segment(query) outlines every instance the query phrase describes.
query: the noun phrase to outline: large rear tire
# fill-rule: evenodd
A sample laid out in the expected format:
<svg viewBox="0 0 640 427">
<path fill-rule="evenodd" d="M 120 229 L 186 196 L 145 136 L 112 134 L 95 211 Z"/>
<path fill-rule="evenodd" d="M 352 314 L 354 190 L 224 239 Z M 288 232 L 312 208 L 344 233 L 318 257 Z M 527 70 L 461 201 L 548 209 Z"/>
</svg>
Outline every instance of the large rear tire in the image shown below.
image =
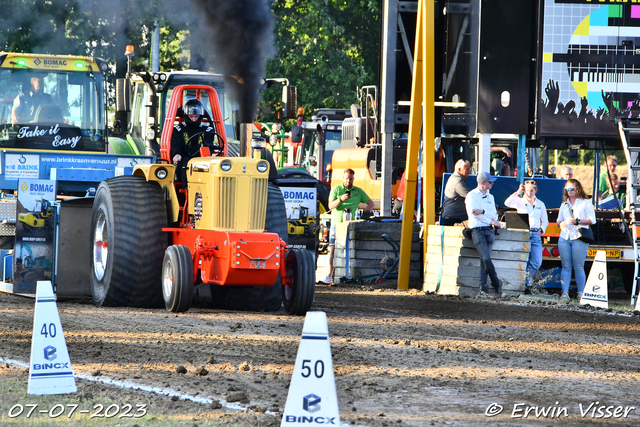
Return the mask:
<svg viewBox="0 0 640 427">
<path fill-rule="evenodd" d="M 193 261 L 189 249 L 183 245 L 171 245 L 167 250 L 165 254 L 162 269 L 162 285 L 163 297 L 167 310 L 174 312 L 185 312 L 190 308 L 194 293 L 194 284 Z"/>
<path fill-rule="evenodd" d="M 91 225 L 92 259 L 91 272 L 91 287 L 94 301 L 97 306 L 117 306 L 156 307 L 162 304 L 161 278 L 163 257 L 167 246 L 167 234 L 161 230 L 167 226 L 167 216 L 162 189 L 157 183 L 147 181 L 144 177 L 134 176 L 121 176 L 101 182 L 94 200 Z"/>
<path fill-rule="evenodd" d="M 226 295 L 226 299 L 223 305 L 224 308 L 234 310 L 261 311 L 278 311 L 282 305 L 282 288 L 279 274 L 274 285 L 270 287 L 229 287 Z M 267 210 L 265 224 L 265 230 L 269 232 L 276 233 L 287 243 L 287 228 L 286 209 L 282 192 L 279 188 L 273 184 L 269 184 L 268 189 Z"/>
<path fill-rule="evenodd" d="M 315 261 L 311 252 L 305 249 L 299 249 L 295 248 L 289 250 L 287 254 L 286 261 L 287 276 L 290 281 L 290 285 L 282 286 L 283 301 L 285 310 L 290 314 L 297 315 L 305 315 L 312 305 L 314 300 L 315 284 Z"/>
</svg>

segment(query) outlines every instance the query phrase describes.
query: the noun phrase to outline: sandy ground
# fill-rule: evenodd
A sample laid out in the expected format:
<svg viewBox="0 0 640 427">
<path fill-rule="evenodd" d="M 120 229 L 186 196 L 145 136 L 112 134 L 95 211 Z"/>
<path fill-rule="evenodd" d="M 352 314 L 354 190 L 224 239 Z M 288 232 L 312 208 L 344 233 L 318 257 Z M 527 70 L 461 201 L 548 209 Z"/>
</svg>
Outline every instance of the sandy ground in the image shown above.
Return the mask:
<svg viewBox="0 0 640 427">
<path fill-rule="evenodd" d="M 396 291 L 392 282 L 374 286 L 317 286 L 314 310 L 327 313 L 341 421 L 351 425 L 385 426 L 474 425 L 600 425 L 604 423 L 636 425 L 640 423 L 640 319 L 636 314 L 513 300 L 495 300 L 427 295 L 417 290 Z M 209 420 L 230 420 L 241 425 L 261 426 L 280 425 L 305 317 L 288 316 L 285 312 L 254 313 L 213 310 L 201 304 L 178 316 L 159 309 L 98 308 L 90 304 L 59 302 L 58 307 L 74 371 L 96 380 L 110 380 L 153 387 L 201 399 L 202 403 L 78 379 L 79 394 L 148 403 L 156 412 L 185 414 L 197 425 Z M 0 358 L 29 362 L 34 300 L 0 293 Z M 0 374 L 24 379 L 26 391 L 27 369 L 3 362 Z M 210 401 L 234 402 L 241 409 L 213 408 Z"/>
</svg>

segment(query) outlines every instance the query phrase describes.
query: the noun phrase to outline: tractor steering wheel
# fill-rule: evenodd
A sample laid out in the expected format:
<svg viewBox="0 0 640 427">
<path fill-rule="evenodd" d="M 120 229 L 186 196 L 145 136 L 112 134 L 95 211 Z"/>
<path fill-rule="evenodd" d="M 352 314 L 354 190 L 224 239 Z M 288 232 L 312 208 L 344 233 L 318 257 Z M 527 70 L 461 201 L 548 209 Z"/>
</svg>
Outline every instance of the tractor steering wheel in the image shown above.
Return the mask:
<svg viewBox="0 0 640 427">
<path fill-rule="evenodd" d="M 209 127 L 202 132 L 198 132 L 192 136 L 187 140 L 186 145 L 188 147 L 192 139 L 199 136 L 204 134 L 208 134 L 212 135 L 212 141 L 217 137 L 218 141 L 218 145 L 207 144 L 206 142 L 202 142 L 205 146 L 209 146 L 212 152 L 218 155 L 224 151 L 225 142 L 221 135 L 217 133 L 213 127 Z M 196 157 L 196 153 L 188 152 L 190 158 Z"/>
</svg>

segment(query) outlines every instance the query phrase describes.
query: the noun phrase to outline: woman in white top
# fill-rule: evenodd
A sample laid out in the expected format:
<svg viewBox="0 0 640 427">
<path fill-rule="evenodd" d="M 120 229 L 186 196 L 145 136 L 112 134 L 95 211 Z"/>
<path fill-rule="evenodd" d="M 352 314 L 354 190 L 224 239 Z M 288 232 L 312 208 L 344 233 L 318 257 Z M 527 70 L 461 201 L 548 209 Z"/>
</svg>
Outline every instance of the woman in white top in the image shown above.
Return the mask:
<svg viewBox="0 0 640 427">
<path fill-rule="evenodd" d="M 505 202 L 505 206 L 516 208 L 518 213 L 524 213 L 528 214 L 530 230 L 530 254 L 526 269 L 527 273 L 525 281 L 525 294 L 531 294 L 531 289 L 532 279 L 542 263 L 542 247 L 541 236 L 545 231 L 548 225 L 548 218 L 545 204 L 536 197 L 537 186 L 534 180 L 529 180 L 520 185 L 518 190 L 508 197 Z"/>
<path fill-rule="evenodd" d="M 563 195 L 563 202 L 558 212 L 557 222 L 561 229 L 558 245 L 562 266 L 561 278 L 562 286 L 562 294 L 559 301 L 567 304 L 570 300 L 568 293 L 572 269 L 575 271 L 575 277 L 578 290 L 578 301 L 580 300 L 586 281 L 584 266 L 589 244 L 578 239 L 578 228 L 587 228 L 596 221 L 594 207 L 587 197 L 579 181 L 575 179 L 569 179 L 565 185 Z"/>
</svg>

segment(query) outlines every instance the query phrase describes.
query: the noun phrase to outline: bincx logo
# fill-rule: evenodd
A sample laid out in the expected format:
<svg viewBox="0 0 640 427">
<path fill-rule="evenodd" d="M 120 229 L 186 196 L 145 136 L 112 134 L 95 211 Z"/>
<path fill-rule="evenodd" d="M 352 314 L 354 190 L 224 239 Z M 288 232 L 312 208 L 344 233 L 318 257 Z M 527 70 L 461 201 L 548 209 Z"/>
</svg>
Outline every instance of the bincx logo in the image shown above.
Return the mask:
<svg viewBox="0 0 640 427">
<path fill-rule="evenodd" d="M 44 348 L 44 358 L 49 361 L 55 360 L 57 357 L 56 351 L 57 351 L 55 347 L 51 346 L 48 346 Z"/>
<path fill-rule="evenodd" d="M 308 412 L 313 413 L 318 412 L 321 408 L 320 404 L 321 400 L 322 399 L 318 396 L 314 394 L 310 394 L 308 395 L 303 397 L 303 409 Z"/>
</svg>

